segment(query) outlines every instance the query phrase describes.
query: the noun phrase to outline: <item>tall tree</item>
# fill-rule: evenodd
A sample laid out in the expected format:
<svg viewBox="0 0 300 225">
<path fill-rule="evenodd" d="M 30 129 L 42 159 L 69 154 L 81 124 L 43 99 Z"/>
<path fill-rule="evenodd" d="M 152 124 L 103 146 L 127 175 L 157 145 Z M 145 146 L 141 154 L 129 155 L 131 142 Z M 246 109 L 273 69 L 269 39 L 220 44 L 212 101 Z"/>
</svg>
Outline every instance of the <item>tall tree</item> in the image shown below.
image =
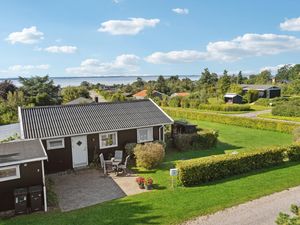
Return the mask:
<svg viewBox="0 0 300 225">
<path fill-rule="evenodd" d="M 49 78 L 48 74 L 47 76 L 34 76 L 30 78 L 19 77 L 19 81 L 22 85 L 23 86 L 19 89 L 24 92 L 25 98 L 27 103 L 33 104 L 38 106 L 47 105 L 59 104 L 61 101 L 59 94 L 60 88 L 60 86 L 55 86 L 53 80 Z"/>
<path fill-rule="evenodd" d="M 218 94 L 219 96 L 223 96 L 229 89 L 231 84 L 231 78 L 228 74 L 228 71 L 226 70 L 224 70 L 223 74 L 219 79 L 217 84 L 217 88 Z"/>
<path fill-rule="evenodd" d="M 6 100 L 7 98 L 7 94 L 10 92 L 14 93 L 17 89 L 17 87 L 13 84 L 11 80 L 5 80 L 1 82 L 0 83 L 0 97 Z"/>
<path fill-rule="evenodd" d="M 271 82 L 272 78 L 271 72 L 269 70 L 265 70 L 261 72 L 256 76 L 256 78 L 255 83 L 258 84 L 266 84 Z"/>
</svg>

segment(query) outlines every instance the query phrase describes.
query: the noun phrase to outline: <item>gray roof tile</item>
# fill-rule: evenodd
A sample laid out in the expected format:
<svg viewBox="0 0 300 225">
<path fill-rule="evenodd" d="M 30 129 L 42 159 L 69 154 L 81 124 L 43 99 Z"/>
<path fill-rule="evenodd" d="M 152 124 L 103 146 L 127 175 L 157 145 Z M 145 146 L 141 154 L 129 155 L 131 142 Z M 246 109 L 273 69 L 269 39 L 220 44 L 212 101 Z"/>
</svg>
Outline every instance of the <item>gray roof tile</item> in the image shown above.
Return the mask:
<svg viewBox="0 0 300 225">
<path fill-rule="evenodd" d="M 102 132 L 114 130 L 127 129 L 138 127 L 151 126 L 163 124 L 171 124 L 173 121 L 158 107 L 150 100 L 141 100 L 137 101 L 119 102 L 99 103 L 80 105 L 70 105 L 52 106 L 28 108 L 21 108 L 21 115 L 23 130 L 23 137 L 27 139 L 30 138 L 41 138 L 67 136 L 77 134 Z"/>
</svg>

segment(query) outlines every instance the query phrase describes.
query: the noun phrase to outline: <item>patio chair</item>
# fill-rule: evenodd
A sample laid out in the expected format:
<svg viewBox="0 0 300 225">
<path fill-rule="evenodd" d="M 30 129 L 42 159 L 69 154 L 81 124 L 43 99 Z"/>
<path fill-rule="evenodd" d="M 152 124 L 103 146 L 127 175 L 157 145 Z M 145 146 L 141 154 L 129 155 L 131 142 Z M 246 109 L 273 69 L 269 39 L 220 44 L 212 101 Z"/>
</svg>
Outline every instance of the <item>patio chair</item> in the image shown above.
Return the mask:
<svg viewBox="0 0 300 225">
<path fill-rule="evenodd" d="M 127 173 L 127 169 L 128 161 L 130 157 L 130 155 L 128 155 L 125 160 L 125 163 L 123 164 L 118 165 L 118 171 L 122 171 L 123 173 Z"/>
<path fill-rule="evenodd" d="M 115 152 L 114 159 L 112 160 L 117 161 L 121 162 L 123 159 L 123 151 L 121 150 L 116 150 Z"/>
<path fill-rule="evenodd" d="M 103 168 L 104 174 L 107 174 L 106 164 L 104 158 L 103 154 L 101 153 L 99 156 L 100 160 L 101 168 Z"/>
</svg>

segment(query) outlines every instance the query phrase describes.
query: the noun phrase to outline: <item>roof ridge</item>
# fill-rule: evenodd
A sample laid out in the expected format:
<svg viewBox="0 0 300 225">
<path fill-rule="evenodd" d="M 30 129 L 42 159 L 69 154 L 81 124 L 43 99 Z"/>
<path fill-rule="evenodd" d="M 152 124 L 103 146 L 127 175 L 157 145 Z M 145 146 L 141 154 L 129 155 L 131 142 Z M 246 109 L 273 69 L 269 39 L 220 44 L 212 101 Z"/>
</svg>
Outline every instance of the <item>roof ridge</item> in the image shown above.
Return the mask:
<svg viewBox="0 0 300 225">
<path fill-rule="evenodd" d="M 53 105 L 43 106 L 25 107 L 21 107 L 22 110 L 32 109 L 49 108 L 59 108 L 76 107 L 87 107 L 93 105 L 106 105 L 121 104 L 132 103 L 137 102 L 150 101 L 149 99 L 140 99 L 136 100 L 130 100 L 124 101 L 106 102 L 101 102 L 95 103 L 97 102 L 86 104 L 77 104 Z"/>
</svg>

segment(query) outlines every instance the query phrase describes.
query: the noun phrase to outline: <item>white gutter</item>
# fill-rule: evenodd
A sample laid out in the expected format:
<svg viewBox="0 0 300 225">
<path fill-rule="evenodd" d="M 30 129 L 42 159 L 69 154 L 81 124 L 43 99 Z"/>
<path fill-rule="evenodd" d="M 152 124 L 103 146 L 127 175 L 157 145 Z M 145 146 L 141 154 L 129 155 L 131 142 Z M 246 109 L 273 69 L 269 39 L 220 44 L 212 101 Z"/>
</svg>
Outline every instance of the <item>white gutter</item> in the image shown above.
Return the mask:
<svg viewBox="0 0 300 225">
<path fill-rule="evenodd" d="M 20 138 L 23 139 L 24 139 L 24 134 L 23 123 L 21 113 L 21 108 L 22 107 L 18 106 L 18 117 L 20 124 Z"/>
<path fill-rule="evenodd" d="M 44 211 L 46 212 L 48 211 L 47 204 L 47 200 L 46 185 L 45 178 L 44 165 L 44 161 L 41 161 L 42 171 L 43 185 L 44 201 Z"/>
</svg>

